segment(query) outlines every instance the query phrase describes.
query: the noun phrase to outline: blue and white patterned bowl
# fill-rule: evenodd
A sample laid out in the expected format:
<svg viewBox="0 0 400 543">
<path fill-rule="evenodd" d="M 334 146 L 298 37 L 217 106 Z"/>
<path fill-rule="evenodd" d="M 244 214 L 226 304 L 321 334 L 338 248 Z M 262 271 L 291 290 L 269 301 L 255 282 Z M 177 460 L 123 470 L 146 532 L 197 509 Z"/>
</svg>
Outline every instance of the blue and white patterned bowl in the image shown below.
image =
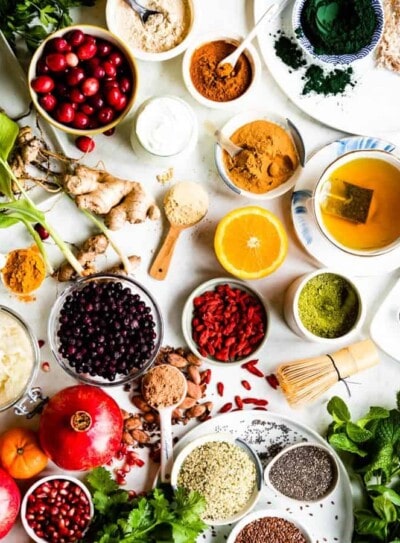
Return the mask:
<svg viewBox="0 0 400 543">
<path fill-rule="evenodd" d="M 295 31 L 302 28 L 301 21 L 301 14 L 306 0 L 295 0 L 293 7 L 292 18 L 292 24 L 295 36 L 302 48 L 308 53 L 322 62 L 330 64 L 340 64 L 347 65 L 366 57 L 372 53 L 378 44 L 382 36 L 384 27 L 384 12 L 382 2 L 382 0 L 371 0 L 371 4 L 376 14 L 377 22 L 375 30 L 370 43 L 357 52 L 352 54 L 334 55 L 319 55 L 314 52 L 314 47 L 304 33 L 298 34 L 300 33 Z"/>
</svg>

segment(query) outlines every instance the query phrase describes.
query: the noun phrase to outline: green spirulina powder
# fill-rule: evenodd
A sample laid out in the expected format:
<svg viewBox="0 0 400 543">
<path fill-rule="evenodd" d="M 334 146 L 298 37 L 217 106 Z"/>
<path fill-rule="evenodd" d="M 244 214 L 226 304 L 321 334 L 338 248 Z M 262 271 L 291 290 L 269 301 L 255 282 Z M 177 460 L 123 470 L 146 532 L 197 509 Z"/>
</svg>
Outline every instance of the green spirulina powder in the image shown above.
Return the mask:
<svg viewBox="0 0 400 543">
<path fill-rule="evenodd" d="M 377 24 L 376 14 L 370 0 L 306 0 L 301 15 L 302 30 L 313 46 L 316 54 L 325 55 L 355 54 L 370 43 Z"/>
<path fill-rule="evenodd" d="M 359 301 L 357 293 L 350 283 L 344 278 L 335 274 L 329 273 L 324 273 L 314 277 L 308 281 L 299 294 L 298 309 L 300 319 L 305 328 L 315 335 L 324 338 L 337 338 L 343 336 L 351 330 L 357 320 L 359 312 Z"/>
</svg>

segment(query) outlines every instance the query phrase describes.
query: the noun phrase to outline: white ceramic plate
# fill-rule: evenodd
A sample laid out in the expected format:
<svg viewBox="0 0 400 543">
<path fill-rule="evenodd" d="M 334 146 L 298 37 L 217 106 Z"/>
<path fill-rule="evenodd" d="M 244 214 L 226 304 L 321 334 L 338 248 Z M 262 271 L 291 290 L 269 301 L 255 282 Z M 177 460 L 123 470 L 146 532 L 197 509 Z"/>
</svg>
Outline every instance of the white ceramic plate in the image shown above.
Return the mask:
<svg viewBox="0 0 400 543">
<path fill-rule="evenodd" d="M 29 105 L 31 101 L 27 85 L 27 78 L 22 68 L 2 33 L 0 31 L 0 73 L 3 74 L 0 78 L 0 107 L 12 118 L 19 117 L 29 111 Z M 53 128 L 42 119 L 40 119 L 40 126 L 46 140 L 50 142 L 52 147 L 64 152 L 59 140 Z M 59 194 L 50 193 L 39 187 L 34 187 L 29 192 L 30 197 L 34 200 L 37 205 L 43 204 Z M 19 126 L 24 126 L 28 125 L 34 128 L 37 122 L 37 115 L 34 109 L 29 115 L 18 121 Z"/>
<path fill-rule="evenodd" d="M 357 85 L 352 89 L 348 88 L 344 95 L 326 97 L 313 93 L 306 96 L 301 95 L 304 84 L 301 78 L 304 73 L 303 69 L 295 71 L 291 70 L 276 56 L 274 48 L 275 36 L 278 30 L 282 31 L 288 36 L 294 37 L 291 21 L 293 2 L 289 2 L 285 10 L 271 22 L 263 24 L 258 34 L 258 39 L 262 55 L 269 70 L 281 89 L 299 108 L 312 117 L 323 123 L 336 129 L 350 133 L 367 135 L 373 133 L 395 132 L 400 130 L 400 102 L 397 98 L 400 94 L 400 75 L 383 69 L 376 68 L 373 55 L 357 62 L 353 63 L 354 75 Z M 268 4 L 265 0 L 254 0 L 254 16 L 257 21 L 265 11 Z M 313 57 L 307 56 L 308 60 L 315 63 Z"/>
<path fill-rule="evenodd" d="M 179 442 L 175 450 L 175 454 L 179 454 L 183 447 L 196 438 L 208 433 L 219 432 L 230 433 L 236 437 L 240 437 L 257 452 L 264 467 L 272 457 L 276 455 L 285 446 L 304 441 L 312 441 L 327 446 L 326 442 L 315 432 L 302 424 L 276 413 L 259 411 L 238 411 L 221 415 L 203 423 L 187 433 Z M 353 530 L 352 499 L 350 483 L 347 473 L 340 459 L 335 455 L 338 462 L 340 475 L 338 485 L 334 492 L 322 503 L 302 505 L 277 495 L 270 489 L 264 487 L 256 509 L 279 509 L 299 520 L 309 531 L 313 541 L 318 541 L 327 543 L 350 542 Z M 207 531 L 198 541 L 206 543 L 225 543 L 232 526 L 218 526 Z"/>
<path fill-rule="evenodd" d="M 344 273 L 361 276 L 376 275 L 390 272 L 400 266 L 400 248 L 391 251 L 377 256 L 355 256 L 340 250 L 327 240 L 318 227 L 312 206 L 312 193 L 317 182 L 326 167 L 338 157 L 350 151 L 368 149 L 379 149 L 399 155 L 400 151 L 395 145 L 381 139 L 356 136 L 337 140 L 327 145 L 315 153 L 308 161 L 303 169 L 298 171 L 292 198 L 291 210 L 295 231 L 301 243 L 309 254 L 327 267 L 338 268 Z"/>
<path fill-rule="evenodd" d="M 371 337 L 382 350 L 393 358 L 400 362 L 400 278 L 387 295 L 374 317 L 370 329 Z"/>
</svg>

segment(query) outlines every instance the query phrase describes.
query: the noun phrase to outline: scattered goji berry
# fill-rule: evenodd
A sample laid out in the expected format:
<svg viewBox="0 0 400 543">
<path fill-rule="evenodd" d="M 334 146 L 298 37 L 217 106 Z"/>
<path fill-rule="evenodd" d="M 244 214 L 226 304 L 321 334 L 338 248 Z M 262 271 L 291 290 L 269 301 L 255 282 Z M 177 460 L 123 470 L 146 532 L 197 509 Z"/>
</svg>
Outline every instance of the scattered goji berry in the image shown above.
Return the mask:
<svg viewBox="0 0 400 543">
<path fill-rule="evenodd" d="M 267 400 L 256 398 L 243 398 L 243 400 L 242 400 L 244 404 L 253 404 L 259 406 L 264 406 L 268 405 L 269 402 Z"/>
<path fill-rule="evenodd" d="M 217 385 L 217 389 L 218 395 L 222 397 L 224 393 L 224 384 L 222 382 L 218 382 Z"/>
<path fill-rule="evenodd" d="M 236 395 L 234 399 L 236 404 L 238 408 L 239 409 L 243 409 L 243 401 L 241 397 L 237 395 Z"/>
<path fill-rule="evenodd" d="M 245 369 L 250 373 L 258 377 L 264 377 L 264 376 L 263 372 L 256 367 L 254 362 L 252 360 L 251 363 L 248 362 L 242 365 L 241 367 Z"/>
<path fill-rule="evenodd" d="M 246 380 L 242 380 L 241 383 L 244 389 L 245 388 L 247 390 L 251 390 L 251 388 L 252 388 L 250 383 Z"/>
<path fill-rule="evenodd" d="M 207 385 L 210 383 L 212 375 L 212 370 L 210 369 L 208 369 L 203 372 L 202 373 L 201 378 L 201 382 L 207 384 Z"/>
<path fill-rule="evenodd" d="M 233 406 L 234 405 L 230 402 L 229 402 L 225 404 L 220 408 L 219 413 L 225 413 L 231 410 Z"/>
<path fill-rule="evenodd" d="M 275 374 L 271 374 L 266 376 L 266 379 L 268 383 L 272 388 L 276 390 L 279 386 L 279 382 Z"/>
</svg>

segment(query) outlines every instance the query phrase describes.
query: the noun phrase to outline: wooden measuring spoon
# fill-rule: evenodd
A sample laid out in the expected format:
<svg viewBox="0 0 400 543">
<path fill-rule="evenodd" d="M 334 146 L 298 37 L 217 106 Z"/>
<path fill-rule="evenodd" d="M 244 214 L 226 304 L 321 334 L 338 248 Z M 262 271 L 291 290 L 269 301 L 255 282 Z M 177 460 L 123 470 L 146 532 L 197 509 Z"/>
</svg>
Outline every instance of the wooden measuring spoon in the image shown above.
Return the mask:
<svg viewBox="0 0 400 543">
<path fill-rule="evenodd" d="M 193 182 L 182 182 L 174 185 L 167 193 L 164 200 L 164 207 L 167 218 L 170 224 L 168 233 L 148 273 L 155 279 L 162 280 L 166 277 L 175 247 L 178 237 L 182 231 L 193 226 L 202 220 L 208 211 L 208 197 L 201 185 Z M 198 213 L 187 214 L 182 212 L 179 216 L 179 209 L 187 208 L 189 204 L 193 205 L 193 209 Z M 168 204 L 170 199 L 174 199 L 175 207 L 171 208 Z M 198 205 L 200 201 L 206 201 L 207 206 L 202 208 Z"/>
</svg>

